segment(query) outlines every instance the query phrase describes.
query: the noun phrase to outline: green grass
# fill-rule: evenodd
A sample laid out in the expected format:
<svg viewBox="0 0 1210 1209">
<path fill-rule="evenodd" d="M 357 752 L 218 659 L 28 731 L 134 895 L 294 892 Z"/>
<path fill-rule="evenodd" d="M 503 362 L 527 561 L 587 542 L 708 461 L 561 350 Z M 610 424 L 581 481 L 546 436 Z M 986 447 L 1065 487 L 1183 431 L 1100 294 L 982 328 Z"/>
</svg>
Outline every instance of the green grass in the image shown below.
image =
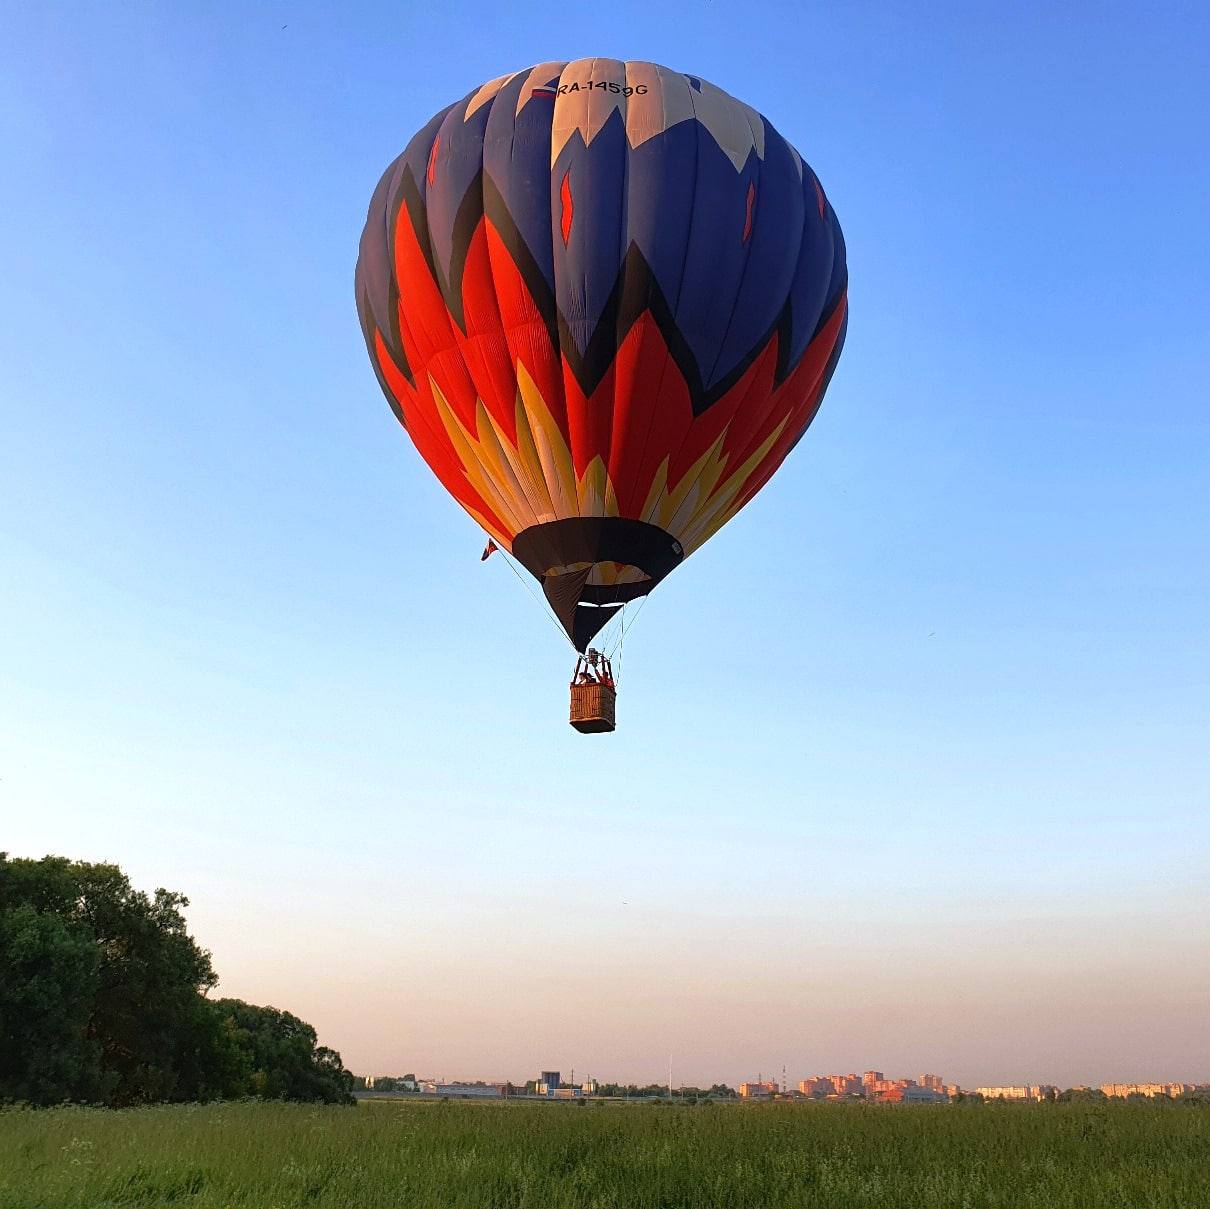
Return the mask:
<svg viewBox="0 0 1210 1209">
<path fill-rule="evenodd" d="M 86 1109 L 0 1111 L 0 1209 L 101 1209 L 160 1206 L 182 1209 L 395 1209 L 428 1207 L 690 1209 L 826 1206 L 951 1206 L 1062 1209 L 1079 1206 L 1210 1206 L 1210 1109 L 1171 1104 L 890 1107 L 829 1105 L 673 1106 L 368 1102 L 352 1109 L 249 1103 L 114 1111 Z"/>
</svg>

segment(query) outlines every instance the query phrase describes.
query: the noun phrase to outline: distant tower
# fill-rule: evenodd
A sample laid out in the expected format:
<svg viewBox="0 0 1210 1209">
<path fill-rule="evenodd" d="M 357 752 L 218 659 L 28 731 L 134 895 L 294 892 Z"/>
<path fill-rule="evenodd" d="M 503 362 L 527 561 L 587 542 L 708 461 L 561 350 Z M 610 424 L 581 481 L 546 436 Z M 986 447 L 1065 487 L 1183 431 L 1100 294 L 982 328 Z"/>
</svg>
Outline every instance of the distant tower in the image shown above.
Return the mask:
<svg viewBox="0 0 1210 1209">
<path fill-rule="evenodd" d="M 784 1096 L 787 1092 L 787 1082 L 786 1067 L 783 1063 L 781 1086 L 781 1092 Z"/>
</svg>

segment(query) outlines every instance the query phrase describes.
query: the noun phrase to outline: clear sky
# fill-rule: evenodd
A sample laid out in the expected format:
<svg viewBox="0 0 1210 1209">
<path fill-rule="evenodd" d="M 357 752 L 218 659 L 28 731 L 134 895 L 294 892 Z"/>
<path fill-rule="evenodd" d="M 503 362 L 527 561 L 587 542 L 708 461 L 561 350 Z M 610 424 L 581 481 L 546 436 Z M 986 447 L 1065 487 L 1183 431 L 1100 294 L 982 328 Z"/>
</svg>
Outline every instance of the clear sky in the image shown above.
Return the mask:
<svg viewBox="0 0 1210 1209">
<path fill-rule="evenodd" d="M 4 5 L 0 22 L 0 848 L 119 861 L 140 885 L 186 891 L 192 932 L 212 951 L 226 993 L 295 1010 L 357 1070 L 522 1079 L 545 1067 L 637 1080 L 703 1081 L 872 1067 L 979 1082 L 1210 1078 L 1210 417 L 1210 22 L 1205 5 L 707 3 Z M 502 71 L 584 54 L 649 59 L 708 78 L 766 113 L 818 171 L 848 237 L 852 315 L 847 349 L 816 425 L 757 501 L 658 590 L 627 641 L 618 733 L 584 739 L 566 726 L 567 649 L 499 557 L 481 565 L 482 534 L 433 481 L 380 397 L 355 319 L 351 275 L 369 194 L 386 164 L 435 110 Z"/>
</svg>

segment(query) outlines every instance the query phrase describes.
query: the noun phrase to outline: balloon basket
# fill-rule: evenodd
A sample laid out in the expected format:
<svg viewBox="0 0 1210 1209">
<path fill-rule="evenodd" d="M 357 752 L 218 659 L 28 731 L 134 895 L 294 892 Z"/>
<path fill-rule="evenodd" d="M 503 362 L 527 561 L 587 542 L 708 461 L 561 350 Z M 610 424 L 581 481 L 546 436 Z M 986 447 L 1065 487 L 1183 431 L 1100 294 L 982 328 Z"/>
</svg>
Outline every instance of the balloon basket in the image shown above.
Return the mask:
<svg viewBox="0 0 1210 1209">
<path fill-rule="evenodd" d="M 611 733 L 616 727 L 616 690 L 606 684 L 598 683 L 575 683 L 571 684 L 570 725 L 581 733 Z"/>
</svg>

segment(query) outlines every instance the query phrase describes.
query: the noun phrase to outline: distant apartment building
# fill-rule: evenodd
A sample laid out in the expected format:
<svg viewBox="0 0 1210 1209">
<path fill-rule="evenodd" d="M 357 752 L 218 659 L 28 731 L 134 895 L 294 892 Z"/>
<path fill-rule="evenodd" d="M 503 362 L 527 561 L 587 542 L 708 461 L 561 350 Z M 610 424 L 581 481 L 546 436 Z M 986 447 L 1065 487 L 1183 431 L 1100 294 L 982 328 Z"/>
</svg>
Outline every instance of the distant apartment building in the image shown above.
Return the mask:
<svg viewBox="0 0 1210 1209">
<path fill-rule="evenodd" d="M 833 1095 L 860 1095 L 862 1091 L 862 1079 L 855 1073 L 837 1074 L 825 1076 L 832 1085 Z"/>
<path fill-rule="evenodd" d="M 741 1099 L 769 1099 L 778 1093 L 778 1084 L 772 1081 L 741 1082 L 739 1089 L 739 1095 Z"/>
<path fill-rule="evenodd" d="M 1052 1085 L 1008 1085 L 1004 1086 L 996 1086 L 976 1087 L 975 1092 L 987 1099 L 999 1099 L 1017 1101 L 1036 1101 L 1046 1098 L 1047 1094 L 1057 1091 Z"/>
<path fill-rule="evenodd" d="M 861 1080 L 861 1093 L 869 1099 L 876 1099 L 892 1090 L 915 1086 L 915 1081 L 909 1078 L 888 1079 L 882 1071 L 869 1070 L 863 1073 Z"/>
<path fill-rule="evenodd" d="M 921 1074 L 917 1080 L 917 1085 L 934 1091 L 941 1092 L 945 1090 L 945 1086 L 942 1079 L 939 1075 L 931 1074 Z"/>
<path fill-rule="evenodd" d="M 1113 1083 L 1101 1085 L 1101 1092 L 1107 1097 L 1118 1097 L 1123 1098 L 1134 1095 L 1140 1095 L 1148 1098 L 1165 1097 L 1175 1098 L 1189 1093 L 1195 1090 L 1194 1085 L 1182 1083 L 1154 1083 L 1140 1084 Z"/>
</svg>

